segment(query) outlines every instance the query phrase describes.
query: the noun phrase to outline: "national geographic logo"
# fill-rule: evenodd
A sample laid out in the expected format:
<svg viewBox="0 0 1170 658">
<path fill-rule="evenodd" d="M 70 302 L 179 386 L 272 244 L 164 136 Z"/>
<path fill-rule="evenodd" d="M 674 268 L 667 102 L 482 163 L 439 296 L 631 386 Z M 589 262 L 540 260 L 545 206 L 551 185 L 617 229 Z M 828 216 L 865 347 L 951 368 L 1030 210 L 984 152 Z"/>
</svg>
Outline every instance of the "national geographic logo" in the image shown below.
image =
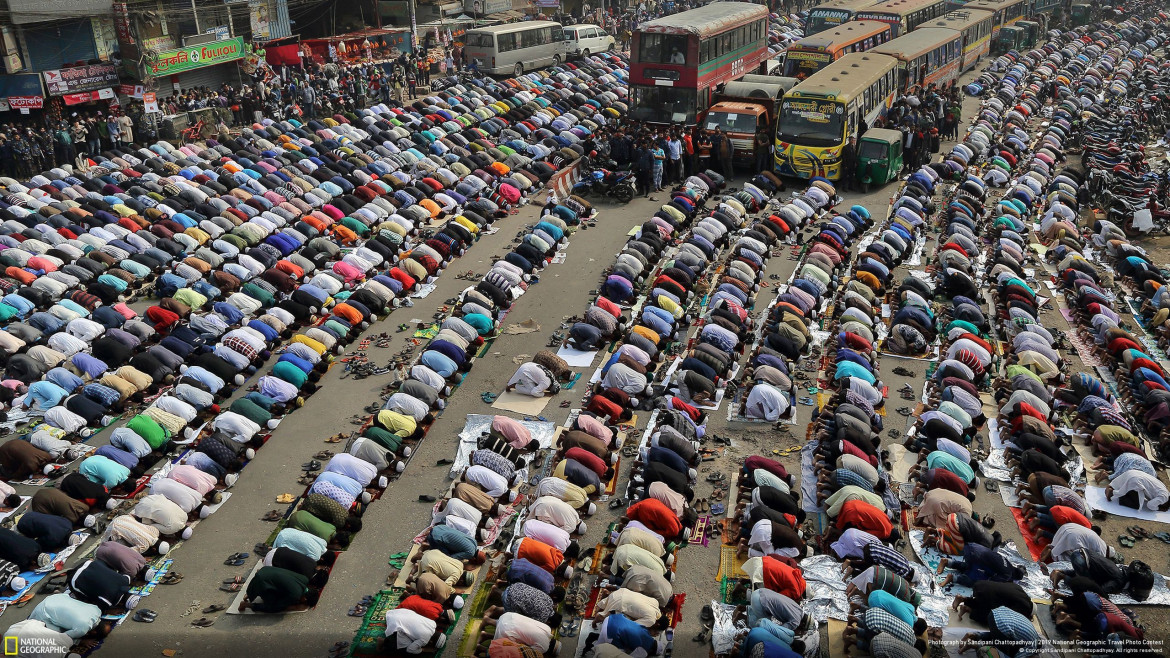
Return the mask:
<svg viewBox="0 0 1170 658">
<path fill-rule="evenodd" d="M 22 638 L 14 636 L 3 636 L 3 656 L 10 656 L 64 655 L 68 650 L 70 646 L 62 646 L 61 642 L 52 638 L 40 638 L 36 637 Z"/>
</svg>

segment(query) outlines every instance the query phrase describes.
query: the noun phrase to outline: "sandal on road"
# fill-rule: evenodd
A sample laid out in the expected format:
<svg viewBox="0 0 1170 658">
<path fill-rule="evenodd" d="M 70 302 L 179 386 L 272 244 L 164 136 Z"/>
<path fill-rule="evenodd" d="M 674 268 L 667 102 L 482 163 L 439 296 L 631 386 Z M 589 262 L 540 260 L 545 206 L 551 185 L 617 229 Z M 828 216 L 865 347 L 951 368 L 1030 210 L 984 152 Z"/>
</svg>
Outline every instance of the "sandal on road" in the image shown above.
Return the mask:
<svg viewBox="0 0 1170 658">
<path fill-rule="evenodd" d="M 210 618 L 204 617 L 203 617 L 191 622 L 191 625 L 197 627 L 204 628 L 212 626 L 215 622 L 215 620 Z"/>
<path fill-rule="evenodd" d="M 240 591 L 243 583 L 233 583 L 229 584 L 220 585 L 219 590 L 226 592 L 233 593 Z"/>
<path fill-rule="evenodd" d="M 213 614 L 221 611 L 226 610 L 227 606 L 220 604 L 213 604 L 203 609 L 202 612 L 204 614 Z"/>
<path fill-rule="evenodd" d="M 135 612 L 132 618 L 134 621 L 144 623 L 153 623 L 158 615 L 150 610 L 143 609 Z"/>
<path fill-rule="evenodd" d="M 160 583 L 166 585 L 177 584 L 183 580 L 183 574 L 176 571 L 170 571 L 161 579 Z"/>
</svg>

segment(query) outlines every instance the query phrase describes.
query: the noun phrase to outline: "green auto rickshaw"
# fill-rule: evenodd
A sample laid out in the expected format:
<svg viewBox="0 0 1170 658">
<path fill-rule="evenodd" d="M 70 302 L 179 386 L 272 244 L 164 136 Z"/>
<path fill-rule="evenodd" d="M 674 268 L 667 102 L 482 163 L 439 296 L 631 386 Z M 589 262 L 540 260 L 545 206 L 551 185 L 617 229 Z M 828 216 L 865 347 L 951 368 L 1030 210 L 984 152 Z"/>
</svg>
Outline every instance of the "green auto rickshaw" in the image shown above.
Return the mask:
<svg viewBox="0 0 1170 658">
<path fill-rule="evenodd" d="M 871 128 L 863 134 L 858 143 L 856 178 L 861 185 L 863 193 L 868 193 L 870 185 L 883 185 L 897 178 L 903 168 L 903 134 L 897 130 L 878 128 Z"/>
<path fill-rule="evenodd" d="M 1096 20 L 1096 10 L 1094 6 L 1086 3 L 1074 3 L 1071 7 L 1072 27 L 1078 27 L 1088 25 Z"/>
</svg>

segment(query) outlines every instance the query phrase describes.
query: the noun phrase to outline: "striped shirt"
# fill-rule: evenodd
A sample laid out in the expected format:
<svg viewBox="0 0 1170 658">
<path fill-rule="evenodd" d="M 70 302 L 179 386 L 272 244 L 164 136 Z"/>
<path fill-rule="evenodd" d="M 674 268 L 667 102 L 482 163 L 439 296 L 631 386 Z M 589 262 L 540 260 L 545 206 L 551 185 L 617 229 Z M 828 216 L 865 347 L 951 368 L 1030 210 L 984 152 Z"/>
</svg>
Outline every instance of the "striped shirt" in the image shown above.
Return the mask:
<svg viewBox="0 0 1170 658">
<path fill-rule="evenodd" d="M 1087 506 L 1083 498 L 1073 490 L 1067 487 L 1057 485 L 1053 485 L 1045 488 L 1043 492 L 1045 503 L 1050 506 L 1064 506 L 1074 509 L 1083 515 L 1088 516 Z"/>
<path fill-rule="evenodd" d="M 1031 653 L 1035 651 L 1039 640 L 1039 636 L 1030 619 L 1006 606 L 1002 606 L 992 610 L 989 616 L 988 621 L 993 639 L 1008 640 L 1013 647 L 1018 647 L 1021 652 Z"/>
<path fill-rule="evenodd" d="M 904 578 L 909 579 L 913 577 L 914 571 L 908 559 L 896 550 L 883 544 L 869 544 L 864 547 L 863 551 L 868 563 L 878 566 L 884 566 L 894 573 Z"/>
<path fill-rule="evenodd" d="M 913 604 L 917 606 L 921 598 L 907 580 L 901 576 L 882 566 L 875 566 L 872 584 L 874 590 L 886 591 L 899 599 Z"/>
</svg>

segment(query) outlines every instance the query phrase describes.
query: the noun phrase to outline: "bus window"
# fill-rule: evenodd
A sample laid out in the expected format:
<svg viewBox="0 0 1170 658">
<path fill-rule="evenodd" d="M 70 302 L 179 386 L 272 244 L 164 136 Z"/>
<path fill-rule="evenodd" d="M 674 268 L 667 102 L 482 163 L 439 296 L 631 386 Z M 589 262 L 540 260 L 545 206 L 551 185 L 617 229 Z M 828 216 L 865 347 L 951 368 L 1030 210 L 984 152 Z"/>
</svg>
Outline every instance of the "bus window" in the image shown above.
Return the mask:
<svg viewBox="0 0 1170 658">
<path fill-rule="evenodd" d="M 502 53 L 503 52 L 511 51 L 516 49 L 516 33 L 506 33 L 497 35 L 498 45 L 498 51 Z"/>
<path fill-rule="evenodd" d="M 563 28 L 561 25 L 555 25 L 551 27 L 552 33 L 552 41 L 553 43 L 564 41 L 565 39 Z"/>
<path fill-rule="evenodd" d="M 710 40 L 705 40 L 700 43 L 700 63 L 705 63 L 710 61 L 710 44 L 711 44 Z"/>
<path fill-rule="evenodd" d="M 540 30 L 528 30 L 520 33 L 521 40 L 520 41 L 520 48 L 526 48 L 540 45 Z"/>
<path fill-rule="evenodd" d="M 478 33 L 470 32 L 465 36 L 466 46 L 477 48 L 490 48 L 494 47 L 493 35 L 489 33 Z"/>
<path fill-rule="evenodd" d="M 686 37 L 682 35 L 655 34 L 643 33 L 640 37 L 639 61 L 646 63 L 668 64 L 673 63 L 679 63 L 685 59 L 686 45 Z"/>
</svg>

